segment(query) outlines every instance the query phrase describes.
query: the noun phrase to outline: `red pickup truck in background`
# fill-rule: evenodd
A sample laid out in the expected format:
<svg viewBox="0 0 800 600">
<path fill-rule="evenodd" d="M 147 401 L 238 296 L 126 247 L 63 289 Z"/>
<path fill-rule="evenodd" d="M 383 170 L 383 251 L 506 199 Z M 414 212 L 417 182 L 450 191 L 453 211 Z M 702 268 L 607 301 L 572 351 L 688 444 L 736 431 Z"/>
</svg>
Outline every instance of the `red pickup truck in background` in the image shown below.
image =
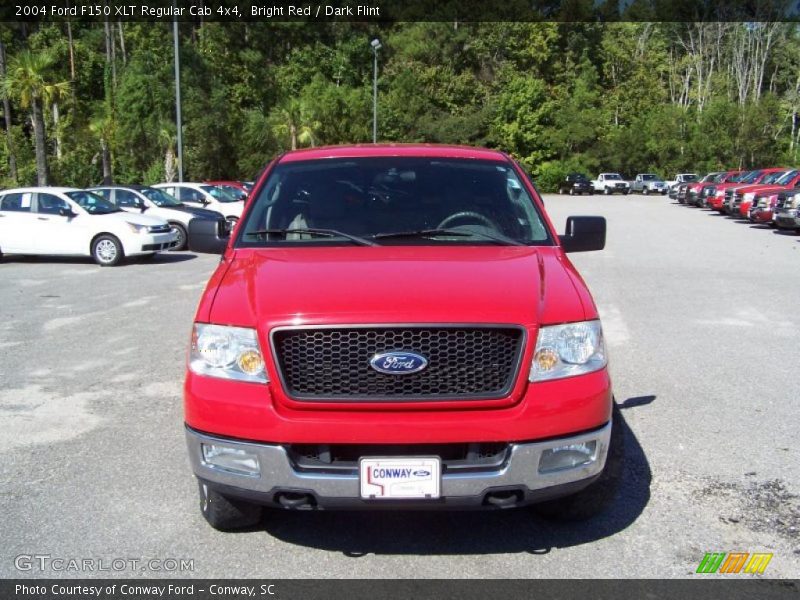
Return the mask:
<svg viewBox="0 0 800 600">
<path fill-rule="evenodd" d="M 791 170 L 784 170 L 781 176 L 775 181 L 755 186 L 749 186 L 742 188 L 736 188 L 733 192 L 730 202 L 729 214 L 743 218 L 747 218 L 756 196 L 773 195 L 777 198 L 777 194 L 783 191 L 795 188 L 800 184 L 800 170 L 793 169 Z"/>
<path fill-rule="evenodd" d="M 193 222 L 193 250 L 223 252 L 221 262 L 205 288 L 195 319 L 185 384 L 185 425 L 190 460 L 198 482 L 202 514 L 213 527 L 224 530 L 254 524 L 265 506 L 284 509 L 377 508 L 508 508 L 534 504 L 541 514 L 568 519 L 588 518 L 612 502 L 621 473 L 623 436 L 614 406 L 601 325 L 591 294 L 565 253 L 604 248 L 606 226 L 603 217 L 569 217 L 565 235 L 558 236 L 531 181 L 513 159 L 498 151 L 452 146 L 418 145 L 367 145 L 293 151 L 274 160 L 257 182 L 232 240 L 219 239 L 215 230 Z"/>
</svg>

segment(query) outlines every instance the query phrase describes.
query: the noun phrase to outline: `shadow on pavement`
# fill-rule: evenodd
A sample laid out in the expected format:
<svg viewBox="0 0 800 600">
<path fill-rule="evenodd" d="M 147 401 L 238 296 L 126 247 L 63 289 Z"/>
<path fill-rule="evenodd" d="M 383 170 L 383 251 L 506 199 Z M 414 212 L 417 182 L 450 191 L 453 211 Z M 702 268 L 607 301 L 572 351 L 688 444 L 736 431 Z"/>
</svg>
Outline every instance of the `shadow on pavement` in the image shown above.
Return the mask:
<svg viewBox="0 0 800 600">
<path fill-rule="evenodd" d="M 497 511 L 462 512 L 454 511 L 368 511 L 312 512 L 268 511 L 259 528 L 279 540 L 293 544 L 342 553 L 347 556 L 415 554 L 445 555 L 522 553 L 545 554 L 554 548 L 580 545 L 611 536 L 626 529 L 640 516 L 649 501 L 652 475 L 645 453 L 622 415 L 622 424 L 625 437 L 625 467 L 620 492 L 615 502 L 607 512 L 589 521 L 570 523 L 549 521 L 539 517 L 526 508 Z M 641 396 L 627 399 L 619 405 L 623 410 L 651 403 L 656 396 Z"/>
<path fill-rule="evenodd" d="M 91 257 L 85 256 L 44 256 L 4 254 L 0 262 L 9 263 L 19 263 L 38 264 L 42 263 L 57 264 L 74 264 L 92 266 L 98 266 Z M 139 264 L 159 264 L 178 263 L 183 262 L 197 258 L 196 254 L 184 252 L 162 252 L 155 256 L 151 257 L 135 256 L 131 257 L 127 257 L 115 268 Z"/>
</svg>

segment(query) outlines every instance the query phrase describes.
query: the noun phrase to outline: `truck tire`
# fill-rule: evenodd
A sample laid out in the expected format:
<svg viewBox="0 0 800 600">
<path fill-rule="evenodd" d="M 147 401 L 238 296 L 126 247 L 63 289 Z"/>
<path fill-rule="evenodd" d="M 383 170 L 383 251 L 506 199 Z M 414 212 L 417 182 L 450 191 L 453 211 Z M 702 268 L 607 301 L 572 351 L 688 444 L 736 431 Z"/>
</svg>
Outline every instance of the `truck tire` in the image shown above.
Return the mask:
<svg viewBox="0 0 800 600">
<path fill-rule="evenodd" d="M 573 196 L 575 195 L 575 191 L 574 188 L 570 188 L 569 193 L 569 195 Z"/>
<path fill-rule="evenodd" d="M 644 195 L 648 195 L 649 193 L 649 188 L 645 186 L 645 187 L 642 188 L 642 194 Z"/>
<path fill-rule="evenodd" d="M 609 187 L 605 187 L 604 190 L 604 194 L 607 195 L 611 195 L 612 192 L 611 191 Z"/>
<path fill-rule="evenodd" d="M 533 511 L 540 516 L 550 519 L 562 521 L 580 521 L 589 519 L 603 512 L 611 505 L 615 498 L 622 478 L 624 466 L 624 435 L 619 408 L 615 404 L 613 410 L 610 444 L 605 466 L 599 478 L 583 490 L 572 495 L 543 502 L 532 506 Z"/>
<path fill-rule="evenodd" d="M 243 528 L 257 524 L 260 520 L 262 515 L 262 506 L 225 496 L 208 487 L 205 483 L 198 481 L 199 496 L 201 513 L 208 523 L 215 529 L 222 531 L 229 531 Z"/>
</svg>

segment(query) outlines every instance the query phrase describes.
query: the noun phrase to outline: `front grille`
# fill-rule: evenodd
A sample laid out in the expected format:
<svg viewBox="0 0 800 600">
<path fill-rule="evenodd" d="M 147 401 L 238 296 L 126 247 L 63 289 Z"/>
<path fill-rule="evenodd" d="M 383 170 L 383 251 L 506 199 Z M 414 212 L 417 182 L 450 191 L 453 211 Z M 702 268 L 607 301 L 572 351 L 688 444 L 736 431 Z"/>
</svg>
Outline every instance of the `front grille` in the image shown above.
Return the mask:
<svg viewBox="0 0 800 600">
<path fill-rule="evenodd" d="M 516 327 L 405 326 L 401 327 L 374 327 L 279 329 L 272 333 L 273 349 L 285 390 L 290 397 L 308 400 L 437 400 L 498 398 L 507 395 L 513 385 L 517 373 L 524 343 L 524 330 Z M 382 374 L 370 367 L 370 360 L 377 354 L 390 351 L 415 352 L 427 358 L 428 366 L 419 372 L 403 374 Z"/>
<path fill-rule="evenodd" d="M 162 233 L 168 233 L 171 231 L 171 227 L 168 224 L 149 226 L 149 233 L 157 234 Z"/>
</svg>

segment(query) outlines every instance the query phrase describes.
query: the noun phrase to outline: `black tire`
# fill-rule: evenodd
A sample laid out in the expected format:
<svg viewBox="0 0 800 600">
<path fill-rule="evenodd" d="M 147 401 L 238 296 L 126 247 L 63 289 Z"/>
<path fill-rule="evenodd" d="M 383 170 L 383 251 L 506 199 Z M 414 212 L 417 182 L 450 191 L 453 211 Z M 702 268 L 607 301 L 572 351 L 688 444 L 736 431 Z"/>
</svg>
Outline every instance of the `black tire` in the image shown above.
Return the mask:
<svg viewBox="0 0 800 600">
<path fill-rule="evenodd" d="M 598 479 L 579 492 L 568 496 L 542 502 L 531 507 L 536 514 L 549 519 L 564 521 L 580 521 L 589 519 L 605 511 L 614 501 L 622 479 L 624 466 L 624 432 L 619 408 L 614 403 L 609 449 L 604 469 Z"/>
<path fill-rule="evenodd" d="M 173 231 L 175 231 L 178 235 L 175 246 L 174 246 L 169 250 L 173 251 L 181 251 L 186 249 L 188 245 L 188 236 L 186 228 L 183 224 L 176 222 L 168 222 Z"/>
<path fill-rule="evenodd" d="M 631 192 L 630 188 L 629 188 L 624 191 L 625 196 L 626 195 L 629 195 Z"/>
<path fill-rule="evenodd" d="M 642 192 L 643 195 L 649 195 L 649 188 L 645 187 L 643 187 Z"/>
<path fill-rule="evenodd" d="M 569 193 L 569 195 L 573 196 L 575 195 L 575 191 L 574 188 L 570 188 Z"/>
<path fill-rule="evenodd" d="M 610 188 L 606 187 L 604 189 L 604 194 L 607 195 L 611 195 L 612 192 L 611 192 Z"/>
<path fill-rule="evenodd" d="M 124 258 L 124 253 L 122 245 L 118 238 L 110 234 L 103 234 L 96 237 L 92 242 L 91 251 L 92 257 L 99 266 L 117 266 Z"/>
<path fill-rule="evenodd" d="M 198 486 L 201 514 L 212 527 L 220 531 L 230 531 L 256 525 L 261 519 L 263 506 L 225 496 L 210 488 L 202 482 L 198 481 Z"/>
</svg>

